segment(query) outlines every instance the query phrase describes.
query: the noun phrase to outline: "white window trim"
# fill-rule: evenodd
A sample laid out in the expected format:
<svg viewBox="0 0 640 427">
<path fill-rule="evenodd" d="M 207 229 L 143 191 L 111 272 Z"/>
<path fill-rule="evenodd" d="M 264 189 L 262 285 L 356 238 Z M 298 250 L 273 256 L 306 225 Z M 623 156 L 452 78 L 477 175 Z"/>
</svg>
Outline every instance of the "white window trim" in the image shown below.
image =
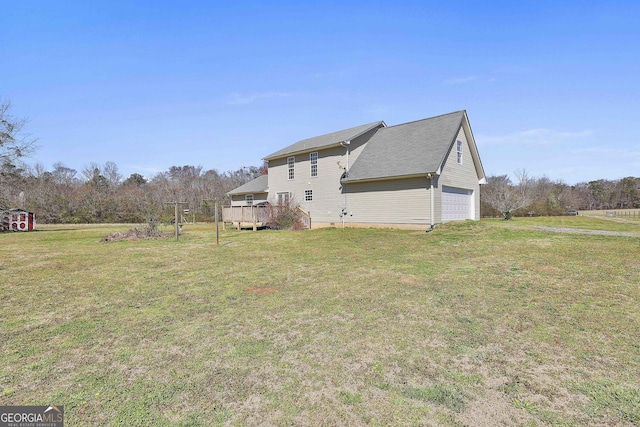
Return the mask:
<svg viewBox="0 0 640 427">
<path fill-rule="evenodd" d="M 254 203 L 254 194 L 246 194 L 245 197 L 245 204 L 249 206 L 252 206 Z"/>
<path fill-rule="evenodd" d="M 288 180 L 294 180 L 295 176 L 295 157 L 292 156 L 287 158 L 287 163 L 288 169 L 287 167 L 288 173 Z"/>
<path fill-rule="evenodd" d="M 278 192 L 276 195 L 276 201 L 278 205 L 283 204 L 287 204 L 291 199 L 291 193 L 289 192 Z"/>
<path fill-rule="evenodd" d="M 463 143 L 461 140 L 457 140 L 457 151 L 456 149 L 457 155 L 457 163 L 462 165 L 463 163 Z"/>
<path fill-rule="evenodd" d="M 318 175 L 318 152 L 313 152 L 311 153 L 310 154 L 310 176 L 313 177 L 317 177 Z M 315 169 L 315 173 L 314 175 L 314 171 Z"/>
<path fill-rule="evenodd" d="M 306 202 L 310 202 L 313 201 L 313 190 L 309 189 L 307 190 L 305 190 L 305 200 Z"/>
</svg>

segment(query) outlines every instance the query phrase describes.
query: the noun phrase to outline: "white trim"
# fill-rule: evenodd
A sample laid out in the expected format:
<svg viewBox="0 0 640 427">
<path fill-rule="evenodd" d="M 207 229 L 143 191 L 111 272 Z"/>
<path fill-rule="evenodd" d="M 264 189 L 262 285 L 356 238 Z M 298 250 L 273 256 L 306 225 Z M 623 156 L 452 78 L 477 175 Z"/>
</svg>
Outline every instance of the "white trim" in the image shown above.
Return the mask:
<svg viewBox="0 0 640 427">
<path fill-rule="evenodd" d="M 291 193 L 289 192 L 279 192 L 277 193 L 276 194 L 276 201 L 278 205 L 284 204 L 288 204 L 291 199 Z"/>
</svg>

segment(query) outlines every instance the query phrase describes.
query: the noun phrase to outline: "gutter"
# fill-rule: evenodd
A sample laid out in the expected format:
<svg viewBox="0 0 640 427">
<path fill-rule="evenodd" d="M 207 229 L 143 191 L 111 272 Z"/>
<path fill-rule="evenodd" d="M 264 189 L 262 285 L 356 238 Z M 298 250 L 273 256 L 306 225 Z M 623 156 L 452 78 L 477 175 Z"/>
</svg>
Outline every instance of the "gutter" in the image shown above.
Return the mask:
<svg viewBox="0 0 640 427">
<path fill-rule="evenodd" d="M 434 230 L 435 222 L 434 215 L 435 217 L 435 191 L 434 184 L 435 174 L 428 173 L 427 176 L 430 181 L 430 228 L 425 232 L 430 232 Z"/>
</svg>

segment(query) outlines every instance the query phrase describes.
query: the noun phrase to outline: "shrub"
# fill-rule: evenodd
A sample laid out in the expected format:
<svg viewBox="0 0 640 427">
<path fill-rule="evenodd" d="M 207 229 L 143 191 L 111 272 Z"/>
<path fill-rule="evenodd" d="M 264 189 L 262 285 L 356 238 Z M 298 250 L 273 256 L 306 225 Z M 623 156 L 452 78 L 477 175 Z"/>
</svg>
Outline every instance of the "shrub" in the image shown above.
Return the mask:
<svg viewBox="0 0 640 427">
<path fill-rule="evenodd" d="M 272 229 L 283 230 L 300 230 L 305 228 L 301 219 L 301 215 L 298 204 L 290 200 L 276 204 L 271 203 L 267 205 L 268 219 L 267 226 Z"/>
</svg>

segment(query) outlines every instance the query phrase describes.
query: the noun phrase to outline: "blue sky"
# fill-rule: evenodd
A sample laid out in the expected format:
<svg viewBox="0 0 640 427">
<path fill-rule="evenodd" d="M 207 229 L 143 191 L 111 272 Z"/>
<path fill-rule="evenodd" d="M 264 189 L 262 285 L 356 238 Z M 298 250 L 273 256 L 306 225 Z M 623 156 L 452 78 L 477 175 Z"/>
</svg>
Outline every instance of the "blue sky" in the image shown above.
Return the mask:
<svg viewBox="0 0 640 427">
<path fill-rule="evenodd" d="M 612 179 L 640 175 L 640 24 L 640 1 L 435 2 L 423 1 L 309 2 L 125 1 L 79 2 L 34 1 L 5 3 L 0 20 L 0 97 L 12 103 L 12 114 L 29 119 L 28 132 L 39 139 L 40 149 L 26 162 L 51 168 L 56 161 L 80 171 L 91 163 L 115 162 L 125 177 L 135 172 L 149 177 L 172 166 L 194 165 L 223 172 L 261 163 L 261 158 L 298 140 L 379 120 L 391 125 L 466 109 L 487 175 L 510 174 L 518 170 L 572 184 L 601 178 Z"/>
</svg>

